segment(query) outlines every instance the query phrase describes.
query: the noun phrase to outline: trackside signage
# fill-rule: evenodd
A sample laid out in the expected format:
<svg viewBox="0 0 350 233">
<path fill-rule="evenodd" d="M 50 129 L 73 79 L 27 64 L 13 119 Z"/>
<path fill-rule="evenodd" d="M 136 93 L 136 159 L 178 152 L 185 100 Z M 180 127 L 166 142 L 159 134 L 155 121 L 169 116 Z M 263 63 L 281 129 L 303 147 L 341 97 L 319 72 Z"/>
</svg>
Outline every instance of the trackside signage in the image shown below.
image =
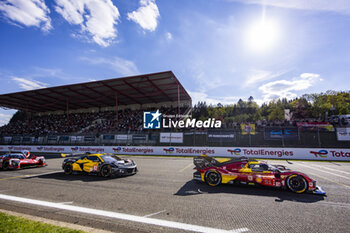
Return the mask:
<svg viewBox="0 0 350 233">
<path fill-rule="evenodd" d="M 206 120 L 198 120 L 194 118 L 192 120 L 191 115 L 182 115 L 180 114 L 168 115 L 160 113 L 158 109 L 157 111 L 147 111 L 143 112 L 143 128 L 146 129 L 177 128 L 221 128 L 222 122 L 214 118 L 210 118 Z M 185 119 L 183 120 L 177 120 L 179 119 Z"/>
<path fill-rule="evenodd" d="M 270 159 L 286 159 L 291 160 L 295 159 L 316 160 L 343 161 L 350 161 L 350 149 L 320 148 L 276 148 L 242 147 L 200 147 L 160 146 L 155 147 L 111 146 L 38 146 L 18 146 L 0 145 L 0 151 L 5 152 L 11 151 L 14 152 L 18 152 L 24 150 L 28 150 L 32 152 L 51 153 L 84 153 L 88 152 L 93 153 L 114 153 L 124 155 L 168 155 L 191 156 L 195 156 L 205 154 L 212 156 L 229 157 L 237 157 L 244 156 L 252 158 Z"/>
</svg>

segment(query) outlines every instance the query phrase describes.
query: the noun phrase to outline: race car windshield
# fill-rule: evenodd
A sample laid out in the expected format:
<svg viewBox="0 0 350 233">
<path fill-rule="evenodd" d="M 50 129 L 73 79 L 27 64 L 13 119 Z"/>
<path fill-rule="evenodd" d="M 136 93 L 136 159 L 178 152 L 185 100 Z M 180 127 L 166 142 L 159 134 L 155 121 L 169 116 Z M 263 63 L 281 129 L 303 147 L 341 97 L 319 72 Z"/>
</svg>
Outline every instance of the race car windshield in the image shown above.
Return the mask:
<svg viewBox="0 0 350 233">
<path fill-rule="evenodd" d="M 12 154 L 8 156 L 11 158 L 24 159 L 25 157 L 21 154 Z"/>
<path fill-rule="evenodd" d="M 110 163 L 108 162 L 113 162 L 121 160 L 122 159 L 114 155 L 104 155 L 106 156 L 102 156 L 102 158 L 104 161 Z"/>
</svg>

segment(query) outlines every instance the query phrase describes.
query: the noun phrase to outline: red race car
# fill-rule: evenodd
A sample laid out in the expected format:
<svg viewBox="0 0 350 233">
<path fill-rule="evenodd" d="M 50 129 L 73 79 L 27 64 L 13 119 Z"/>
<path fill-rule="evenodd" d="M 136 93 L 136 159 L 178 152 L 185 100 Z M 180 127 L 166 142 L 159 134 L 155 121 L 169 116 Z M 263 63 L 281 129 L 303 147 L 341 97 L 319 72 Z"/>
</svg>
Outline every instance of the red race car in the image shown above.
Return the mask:
<svg viewBox="0 0 350 233">
<path fill-rule="evenodd" d="M 42 156 L 36 156 L 32 154 L 31 155 L 29 151 L 24 151 L 20 153 L 10 153 L 12 152 L 2 155 L 0 155 L 0 168 L 3 170 L 11 170 L 24 168 L 31 167 L 38 167 L 47 166 L 47 164 L 44 157 Z"/>
<path fill-rule="evenodd" d="M 221 162 L 207 155 L 202 155 L 194 158 L 194 161 L 196 172 L 194 172 L 193 177 L 196 180 L 203 181 L 212 186 L 216 186 L 222 183 L 233 184 L 257 185 L 275 187 L 292 190 L 292 192 L 299 193 L 310 192 L 316 194 L 326 194 L 320 187 L 316 186 L 316 181 L 313 180 L 308 176 L 302 173 L 291 170 L 282 165 L 271 165 L 264 162 L 246 158 L 247 157 L 234 158 Z"/>
</svg>

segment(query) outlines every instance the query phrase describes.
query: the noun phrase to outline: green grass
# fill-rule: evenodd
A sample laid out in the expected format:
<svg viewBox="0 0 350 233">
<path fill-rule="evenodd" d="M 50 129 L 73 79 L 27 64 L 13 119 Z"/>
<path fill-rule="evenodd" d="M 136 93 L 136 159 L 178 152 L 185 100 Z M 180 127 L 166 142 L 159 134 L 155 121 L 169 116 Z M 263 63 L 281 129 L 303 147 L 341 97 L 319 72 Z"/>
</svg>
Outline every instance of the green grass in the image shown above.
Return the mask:
<svg viewBox="0 0 350 233">
<path fill-rule="evenodd" d="M 51 233 L 83 233 L 83 231 L 75 230 L 67 228 L 39 222 L 26 219 L 6 214 L 0 212 L 0 232 L 3 233 L 40 233 L 44 232 Z"/>
</svg>

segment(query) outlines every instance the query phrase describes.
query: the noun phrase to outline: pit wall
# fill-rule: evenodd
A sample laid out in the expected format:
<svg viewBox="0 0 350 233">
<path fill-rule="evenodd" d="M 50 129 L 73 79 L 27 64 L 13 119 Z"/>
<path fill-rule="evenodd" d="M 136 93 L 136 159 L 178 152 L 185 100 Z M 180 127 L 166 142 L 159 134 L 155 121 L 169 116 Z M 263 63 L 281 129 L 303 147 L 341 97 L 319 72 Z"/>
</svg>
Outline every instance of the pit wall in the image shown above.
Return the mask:
<svg viewBox="0 0 350 233">
<path fill-rule="evenodd" d="M 183 156 L 197 156 L 203 154 L 216 157 L 236 157 L 245 156 L 250 158 L 265 159 L 286 159 L 291 160 L 295 159 L 304 160 L 345 161 L 350 161 L 350 149 L 320 148 L 278 148 L 256 147 L 147 147 L 125 146 L 44 146 L 40 145 L 36 146 L 18 146 L 0 145 L 0 151 L 5 152 L 11 151 L 14 152 L 18 152 L 24 150 L 29 150 L 30 152 L 51 153 L 84 153 L 88 152 L 93 153 L 112 153 L 124 155 L 150 155 Z"/>
</svg>

